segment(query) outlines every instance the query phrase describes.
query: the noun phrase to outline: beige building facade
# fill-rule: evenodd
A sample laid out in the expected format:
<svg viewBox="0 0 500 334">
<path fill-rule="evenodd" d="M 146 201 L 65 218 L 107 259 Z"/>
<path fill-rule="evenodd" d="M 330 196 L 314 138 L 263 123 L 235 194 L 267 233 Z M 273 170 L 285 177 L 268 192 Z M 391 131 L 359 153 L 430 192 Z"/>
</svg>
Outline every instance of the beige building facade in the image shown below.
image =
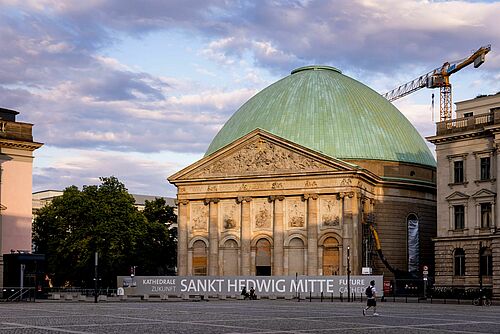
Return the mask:
<svg viewBox="0 0 500 334">
<path fill-rule="evenodd" d="M 432 240 L 435 217 L 435 191 L 432 185 L 434 174 L 432 169 L 400 164 L 372 164 L 375 169 L 395 172 L 414 171 L 416 175 L 411 179 L 390 182 L 370 170 L 359 166 L 365 163 L 369 168 L 370 162 L 360 160 L 358 165 L 330 158 L 289 142 L 261 130 L 256 130 L 215 154 L 205 158 L 172 176 L 169 180 L 178 187 L 178 275 L 346 275 L 348 247 L 350 251 L 350 267 L 352 275 L 360 275 L 363 267 L 372 267 L 375 274 L 392 275 L 366 246 L 370 237 L 366 224 L 374 223 L 381 237 L 386 256 L 394 267 L 408 269 L 407 222 L 414 217 L 420 221 L 421 263 L 432 263 Z"/>
<path fill-rule="evenodd" d="M 435 239 L 436 269 L 436 285 L 467 288 L 478 288 L 481 283 L 484 288 L 492 289 L 496 298 L 500 298 L 500 206 L 497 200 L 500 187 L 498 180 L 500 173 L 500 161 L 498 157 L 498 148 L 500 144 L 500 93 L 492 96 L 485 96 L 456 103 L 456 119 L 438 123 L 436 136 L 429 137 L 428 140 L 436 145 L 438 198 L 437 235 Z"/>
<path fill-rule="evenodd" d="M 3 283 L 3 254 L 20 251 L 31 252 L 31 215 L 32 209 L 31 204 L 33 151 L 39 148 L 43 145 L 33 141 L 32 130 L 32 124 L 16 122 L 17 111 L 0 108 L 0 233 L 0 284 Z"/>
<path fill-rule="evenodd" d="M 380 237 L 384 254 L 391 266 L 404 271 L 419 272 L 422 265 L 433 265 L 433 250 L 431 238 L 435 235 L 436 209 L 435 161 L 423 139 L 398 110 L 376 92 L 343 74 L 337 69 L 325 66 L 309 66 L 294 70 L 290 75 L 263 90 L 248 101 L 230 118 L 211 143 L 204 158 L 173 175 L 168 180 L 178 188 L 178 275 L 251 275 L 346 275 L 349 267 L 352 275 L 360 275 L 364 267 L 372 269 L 373 274 L 382 274 L 390 280 L 394 276 L 377 257 L 369 225 L 375 227 Z"/>
</svg>

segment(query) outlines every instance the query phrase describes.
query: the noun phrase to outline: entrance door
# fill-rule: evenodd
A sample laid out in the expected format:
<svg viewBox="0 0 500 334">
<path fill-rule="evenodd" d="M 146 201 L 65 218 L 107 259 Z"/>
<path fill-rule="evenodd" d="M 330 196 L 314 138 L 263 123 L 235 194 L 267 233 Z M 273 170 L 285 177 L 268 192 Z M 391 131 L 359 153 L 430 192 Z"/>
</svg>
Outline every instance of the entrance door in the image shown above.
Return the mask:
<svg viewBox="0 0 500 334">
<path fill-rule="evenodd" d="M 256 275 L 259 276 L 271 276 L 271 245 L 269 241 L 265 239 L 259 239 L 256 245 Z"/>
<path fill-rule="evenodd" d="M 293 238 L 289 244 L 289 253 L 288 257 L 289 265 L 289 270 L 288 268 L 289 275 L 305 275 L 305 265 L 304 261 L 305 251 L 304 243 L 301 239 L 297 238 Z"/>
<path fill-rule="evenodd" d="M 205 242 L 201 240 L 196 240 L 193 245 L 193 259 L 192 257 L 193 274 L 196 276 L 207 276 L 207 250 Z"/>
<path fill-rule="evenodd" d="M 325 240 L 323 244 L 323 275 L 339 275 L 339 250 L 338 243 L 336 239 L 330 237 Z"/>
</svg>

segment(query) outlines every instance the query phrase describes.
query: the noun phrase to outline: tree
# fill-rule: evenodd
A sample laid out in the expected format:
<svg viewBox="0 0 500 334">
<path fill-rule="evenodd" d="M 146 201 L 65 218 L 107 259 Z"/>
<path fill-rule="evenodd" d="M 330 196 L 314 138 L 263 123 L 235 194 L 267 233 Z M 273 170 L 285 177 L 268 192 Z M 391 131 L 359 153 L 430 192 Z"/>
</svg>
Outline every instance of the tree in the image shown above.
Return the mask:
<svg viewBox="0 0 500 334">
<path fill-rule="evenodd" d="M 135 207 L 133 198 L 122 183 L 115 177 L 105 177 L 100 179 L 102 183 L 97 186 L 84 186 L 81 191 L 75 186 L 68 187 L 64 191 L 62 196 L 56 198 L 48 205 L 39 210 L 33 224 L 33 236 L 36 252 L 46 254 L 48 272 L 53 274 L 53 280 L 56 286 L 68 285 L 72 286 L 93 287 L 94 254 L 97 250 L 99 257 L 99 275 L 101 279 L 101 286 L 112 287 L 116 285 L 116 275 L 128 275 L 130 266 L 144 261 L 154 263 L 149 259 L 142 258 L 147 254 L 152 254 L 149 248 L 155 243 L 148 240 L 153 234 L 160 244 L 167 243 L 168 234 L 158 232 L 155 224 L 150 224 L 144 215 Z"/>
<path fill-rule="evenodd" d="M 147 227 L 147 231 L 148 237 L 144 240 L 145 244 L 142 250 L 140 257 L 142 261 L 138 269 L 138 273 L 142 275 L 174 275 L 177 259 L 177 229 L 176 225 L 177 217 L 174 212 L 174 208 L 167 205 L 165 198 L 157 198 L 152 201 L 146 201 L 143 213 L 148 222 Z"/>
</svg>

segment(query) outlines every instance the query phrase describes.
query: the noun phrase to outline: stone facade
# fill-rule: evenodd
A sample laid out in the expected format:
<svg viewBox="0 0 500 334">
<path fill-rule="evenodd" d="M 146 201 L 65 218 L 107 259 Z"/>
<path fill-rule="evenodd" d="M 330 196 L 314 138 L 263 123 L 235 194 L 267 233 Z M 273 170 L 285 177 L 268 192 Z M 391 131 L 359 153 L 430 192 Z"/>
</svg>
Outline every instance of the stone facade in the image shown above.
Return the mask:
<svg viewBox="0 0 500 334">
<path fill-rule="evenodd" d="M 436 145 L 438 201 L 437 225 L 437 235 L 435 239 L 436 269 L 436 285 L 470 288 L 479 287 L 481 278 L 484 288 L 492 288 L 495 296 L 500 298 L 500 263 L 499 259 L 500 231 L 500 205 L 496 204 L 497 195 L 500 191 L 500 182 L 497 182 L 500 174 L 500 162 L 498 158 L 498 146 L 500 142 L 500 94 L 472 99 L 457 103 L 457 118 L 437 124 L 437 134 L 427 139 Z"/>
<path fill-rule="evenodd" d="M 420 263 L 432 265 L 433 252 L 430 246 L 435 230 L 435 202 L 434 169 L 430 167 L 382 161 L 345 161 L 334 159 L 290 142 L 262 130 L 256 130 L 175 174 L 168 180 L 178 187 L 178 275 L 342 275 L 347 273 L 347 248 L 350 247 L 350 268 L 353 275 L 360 275 L 362 267 L 373 267 L 375 274 L 383 274 L 390 279 L 391 273 L 375 258 L 366 224 L 369 220 L 378 229 L 386 258 L 401 269 L 407 269 L 407 218 L 412 214 L 418 217 L 421 253 Z"/>
<path fill-rule="evenodd" d="M 0 108 L 0 284 L 3 284 L 3 254 L 14 252 L 31 252 L 31 224 L 32 202 L 31 198 L 32 188 L 32 173 L 33 151 L 43 145 L 33 141 L 32 132 L 32 124 L 16 122 L 15 118 L 18 112 L 12 110 Z"/>
</svg>

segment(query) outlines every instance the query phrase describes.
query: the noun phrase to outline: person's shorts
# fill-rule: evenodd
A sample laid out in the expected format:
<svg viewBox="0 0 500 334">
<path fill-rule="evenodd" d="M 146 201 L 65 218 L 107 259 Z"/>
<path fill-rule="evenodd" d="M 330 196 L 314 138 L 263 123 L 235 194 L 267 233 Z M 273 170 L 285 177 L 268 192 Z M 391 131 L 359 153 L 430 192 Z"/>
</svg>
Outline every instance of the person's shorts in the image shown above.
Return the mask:
<svg viewBox="0 0 500 334">
<path fill-rule="evenodd" d="M 374 299 L 367 299 L 367 306 L 371 306 L 375 307 L 376 305 L 376 300 Z"/>
</svg>

